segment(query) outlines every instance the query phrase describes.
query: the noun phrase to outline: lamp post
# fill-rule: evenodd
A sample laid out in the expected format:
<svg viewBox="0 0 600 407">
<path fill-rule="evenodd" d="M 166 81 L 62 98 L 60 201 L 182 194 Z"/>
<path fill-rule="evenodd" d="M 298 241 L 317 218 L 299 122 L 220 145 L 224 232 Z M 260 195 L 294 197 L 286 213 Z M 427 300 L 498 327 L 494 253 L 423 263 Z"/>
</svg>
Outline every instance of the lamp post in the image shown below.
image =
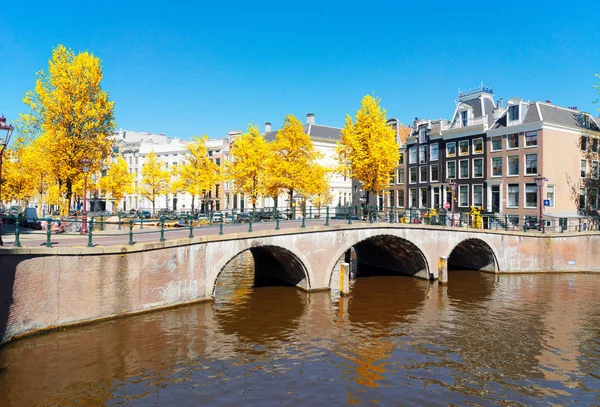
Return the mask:
<svg viewBox="0 0 600 407">
<path fill-rule="evenodd" d="M 445 181 L 449 184 L 451 191 L 451 212 L 452 210 L 451 226 L 453 227 L 455 226 L 454 211 L 455 191 L 456 193 L 457 183 L 452 179 L 448 179 Z"/>
<path fill-rule="evenodd" d="M 542 219 L 543 215 L 543 208 L 542 191 L 544 182 L 548 179 L 544 177 L 540 174 L 539 174 L 534 178 L 538 188 L 538 194 L 539 216 L 539 231 L 543 233 L 543 223 Z"/>
<path fill-rule="evenodd" d="M 84 174 L 84 181 L 83 200 L 82 223 L 80 234 L 88 234 L 87 215 L 87 198 L 86 200 L 87 192 L 87 173 L 89 172 L 90 168 L 91 161 L 88 157 L 84 157 L 80 162 L 82 167 L 82 171 Z"/>
<path fill-rule="evenodd" d="M 2 159 L 4 151 L 8 145 L 13 131 L 14 131 L 14 126 L 6 123 L 6 119 L 3 114 L 0 118 L 0 203 L 2 203 L 2 198 L 1 196 L 3 179 L 2 176 Z M 2 220 L 0 217 L 0 246 L 3 246 L 3 242 L 1 237 L 2 231 Z M 6 132 L 3 137 L 2 132 Z"/>
</svg>

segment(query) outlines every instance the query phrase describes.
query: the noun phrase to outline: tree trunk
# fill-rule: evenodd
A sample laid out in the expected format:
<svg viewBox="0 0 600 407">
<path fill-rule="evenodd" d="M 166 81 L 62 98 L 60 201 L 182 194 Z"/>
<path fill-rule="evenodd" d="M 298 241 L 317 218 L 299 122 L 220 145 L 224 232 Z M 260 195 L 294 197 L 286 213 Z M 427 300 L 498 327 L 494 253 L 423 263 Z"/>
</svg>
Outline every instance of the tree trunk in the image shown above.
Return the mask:
<svg viewBox="0 0 600 407">
<path fill-rule="evenodd" d="M 289 189 L 289 196 L 290 208 L 292 207 L 293 199 L 293 189 Z"/>
<path fill-rule="evenodd" d="M 191 209 L 191 213 L 194 214 L 195 200 L 195 195 L 192 194 Z"/>
</svg>

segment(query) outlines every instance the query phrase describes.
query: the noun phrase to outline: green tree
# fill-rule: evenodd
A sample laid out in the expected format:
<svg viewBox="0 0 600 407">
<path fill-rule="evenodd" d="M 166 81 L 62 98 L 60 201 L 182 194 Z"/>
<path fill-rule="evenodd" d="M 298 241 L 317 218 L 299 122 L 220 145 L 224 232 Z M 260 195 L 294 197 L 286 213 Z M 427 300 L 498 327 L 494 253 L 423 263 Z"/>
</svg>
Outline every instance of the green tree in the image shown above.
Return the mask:
<svg viewBox="0 0 600 407">
<path fill-rule="evenodd" d="M 353 176 L 361 182 L 367 198 L 367 204 L 372 193 L 379 194 L 383 193 L 389 185 L 393 173 L 399 158 L 399 147 L 395 139 L 395 131 L 386 125 L 386 112 L 380 106 L 380 99 L 367 94 L 361 101 L 361 106 L 356 114 L 355 123 L 347 114 L 345 125 L 341 133 L 341 142 L 337 147 L 337 153 L 342 173 Z"/>
</svg>

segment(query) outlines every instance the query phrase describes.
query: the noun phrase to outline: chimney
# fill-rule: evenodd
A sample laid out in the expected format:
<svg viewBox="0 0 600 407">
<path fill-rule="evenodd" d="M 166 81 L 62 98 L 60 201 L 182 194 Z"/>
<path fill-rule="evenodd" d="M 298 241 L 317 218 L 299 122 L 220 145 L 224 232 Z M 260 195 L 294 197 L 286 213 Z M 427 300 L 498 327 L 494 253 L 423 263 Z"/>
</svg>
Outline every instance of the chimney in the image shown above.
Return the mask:
<svg viewBox="0 0 600 407">
<path fill-rule="evenodd" d="M 497 108 L 502 108 L 503 100 L 503 98 L 500 98 L 497 103 Z"/>
<path fill-rule="evenodd" d="M 307 120 L 307 124 L 314 125 L 315 123 L 315 115 L 311 113 L 308 113 L 306 116 Z"/>
<path fill-rule="evenodd" d="M 419 120 L 419 118 L 417 117 L 415 117 L 413 123 L 413 127 L 416 128 L 417 124 L 417 123 Z"/>
<path fill-rule="evenodd" d="M 266 122 L 265 125 L 265 132 L 271 132 L 271 124 L 270 122 Z"/>
<path fill-rule="evenodd" d="M 549 101 L 547 98 L 546 103 L 551 104 L 552 103 L 550 99 Z"/>
</svg>

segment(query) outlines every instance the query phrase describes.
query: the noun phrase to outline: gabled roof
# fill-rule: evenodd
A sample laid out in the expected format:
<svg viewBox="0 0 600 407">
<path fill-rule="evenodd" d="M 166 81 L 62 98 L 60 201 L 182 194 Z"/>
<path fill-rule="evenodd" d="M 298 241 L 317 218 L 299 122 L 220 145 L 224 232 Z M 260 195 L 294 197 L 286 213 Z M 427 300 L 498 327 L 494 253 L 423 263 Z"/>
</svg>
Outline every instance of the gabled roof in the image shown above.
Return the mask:
<svg viewBox="0 0 600 407">
<path fill-rule="evenodd" d="M 341 141 L 341 128 L 332 127 L 313 124 L 305 124 L 303 127 L 303 132 L 308 135 L 312 138 L 325 139 L 336 141 Z M 264 138 L 268 141 L 273 141 L 276 137 L 278 131 L 272 131 L 263 134 Z"/>
</svg>

